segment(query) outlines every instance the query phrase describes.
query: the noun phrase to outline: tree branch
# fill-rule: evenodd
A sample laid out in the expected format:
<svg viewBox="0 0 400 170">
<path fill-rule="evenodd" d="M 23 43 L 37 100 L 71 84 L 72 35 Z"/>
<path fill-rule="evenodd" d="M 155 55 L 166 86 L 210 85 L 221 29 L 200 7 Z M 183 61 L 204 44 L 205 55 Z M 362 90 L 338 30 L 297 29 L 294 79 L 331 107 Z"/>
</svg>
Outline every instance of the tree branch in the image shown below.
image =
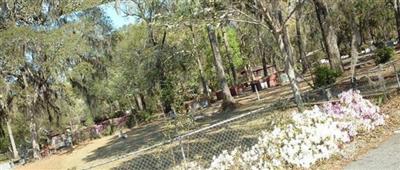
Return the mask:
<svg viewBox="0 0 400 170">
<path fill-rule="evenodd" d="M 295 8 L 291 11 L 285 19 L 283 23 L 281 24 L 284 25 L 285 25 L 295 12 L 296 11 L 300 8 L 302 7 L 306 0 L 302 0 L 304 1 L 301 1 L 297 4 L 296 4 Z"/>
</svg>

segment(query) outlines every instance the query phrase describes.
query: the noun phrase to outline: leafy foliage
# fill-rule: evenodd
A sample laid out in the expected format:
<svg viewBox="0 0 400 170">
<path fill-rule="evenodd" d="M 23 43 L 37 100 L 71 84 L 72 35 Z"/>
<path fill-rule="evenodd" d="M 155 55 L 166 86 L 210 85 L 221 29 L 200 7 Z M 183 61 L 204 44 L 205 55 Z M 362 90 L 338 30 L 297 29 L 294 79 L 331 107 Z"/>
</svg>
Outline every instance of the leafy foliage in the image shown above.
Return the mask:
<svg viewBox="0 0 400 170">
<path fill-rule="evenodd" d="M 316 87 L 321 87 L 326 86 L 332 84 L 336 82 L 336 78 L 340 76 L 340 73 L 337 71 L 328 67 L 324 66 L 320 66 L 315 69 L 314 74 L 315 78 L 314 83 Z"/>
<path fill-rule="evenodd" d="M 375 61 L 376 64 L 382 64 L 388 62 L 393 57 L 395 53 L 394 54 L 394 49 L 386 46 L 379 48 L 376 50 Z"/>
</svg>

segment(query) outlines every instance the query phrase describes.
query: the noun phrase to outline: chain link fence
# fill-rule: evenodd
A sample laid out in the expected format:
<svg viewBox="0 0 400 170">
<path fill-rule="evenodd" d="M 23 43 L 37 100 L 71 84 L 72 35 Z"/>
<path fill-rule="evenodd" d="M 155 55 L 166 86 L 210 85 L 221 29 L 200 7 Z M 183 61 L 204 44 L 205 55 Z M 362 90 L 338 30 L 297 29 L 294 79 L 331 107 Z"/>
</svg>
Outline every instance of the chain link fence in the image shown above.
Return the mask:
<svg viewBox="0 0 400 170">
<path fill-rule="evenodd" d="M 245 149 L 250 147 L 257 143 L 259 134 L 263 131 L 268 131 L 272 130 L 274 121 L 281 118 L 285 114 L 271 114 L 271 112 L 284 108 L 284 109 L 295 105 L 292 97 L 287 99 L 278 101 L 268 106 L 226 119 L 212 125 L 200 128 L 166 141 L 147 148 L 111 158 L 103 162 L 93 165 L 89 165 L 82 169 L 135 169 L 142 170 L 175 169 L 189 169 L 192 162 L 195 162 L 203 167 L 209 167 L 214 157 L 220 155 L 224 150 L 231 151 L 236 148 Z M 389 92 L 400 89 L 400 83 L 397 67 L 397 60 L 378 66 L 368 70 L 358 72 L 357 77 L 357 84 L 350 83 L 350 78 L 346 78 L 339 82 L 329 86 L 304 92 L 303 97 L 307 105 L 312 105 L 331 100 L 341 92 L 355 87 L 365 96 L 381 96 L 387 99 Z"/>
</svg>

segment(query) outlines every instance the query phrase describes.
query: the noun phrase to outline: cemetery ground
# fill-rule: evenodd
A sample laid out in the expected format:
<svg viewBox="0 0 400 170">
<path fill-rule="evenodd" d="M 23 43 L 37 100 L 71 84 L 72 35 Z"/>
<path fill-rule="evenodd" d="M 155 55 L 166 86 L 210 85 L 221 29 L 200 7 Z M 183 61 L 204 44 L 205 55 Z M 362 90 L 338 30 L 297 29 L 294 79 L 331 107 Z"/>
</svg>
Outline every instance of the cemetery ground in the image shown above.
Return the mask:
<svg viewBox="0 0 400 170">
<path fill-rule="evenodd" d="M 168 134 L 162 133 L 166 130 L 170 129 L 175 125 L 171 125 L 170 120 L 159 118 L 149 123 L 140 125 L 131 129 L 126 129 L 128 138 L 124 140 L 118 138 L 118 135 L 106 136 L 95 140 L 89 141 L 74 148 L 73 151 L 47 157 L 24 166 L 18 166 L 17 169 L 79 169 L 87 167 L 91 165 L 100 165 L 93 168 L 95 169 L 109 169 L 114 167 L 118 167 L 122 164 L 132 159 L 135 155 L 119 158 L 118 156 L 127 154 L 153 145 L 159 143 L 168 138 Z M 311 168 L 318 169 L 341 169 L 353 161 L 362 158 L 368 151 L 377 147 L 392 136 L 395 131 L 400 129 L 400 98 L 397 91 L 390 94 L 390 98 L 386 103 L 381 106 L 383 112 L 389 116 L 385 125 L 376 129 L 371 133 L 361 134 L 356 137 L 353 142 L 344 148 L 344 153 L 328 160 L 319 163 Z M 236 98 L 240 105 L 238 109 L 228 113 L 220 113 L 218 109 L 221 103 L 217 102 L 210 107 L 199 111 L 195 114 L 203 116 L 201 120 L 196 121 L 195 125 L 189 129 L 181 129 L 177 134 L 182 134 L 190 130 L 208 126 L 235 116 L 260 108 L 268 106 L 279 100 L 285 101 L 285 99 L 291 97 L 291 91 L 289 85 L 284 85 L 263 90 L 259 92 L 260 100 L 257 100 L 256 93 L 247 93 Z M 239 129 L 254 135 L 263 130 L 270 128 L 269 125 L 276 121 L 287 121 L 289 117 L 295 108 L 288 106 L 282 109 L 279 109 L 266 112 L 262 118 L 249 121 L 245 119 L 235 123 L 231 128 L 234 130 Z M 356 71 L 361 83 L 363 83 L 362 75 L 370 69 L 375 66 L 371 60 L 361 60 L 362 66 Z M 348 84 L 349 76 L 348 70 L 338 81 L 338 84 Z M 308 91 L 313 89 L 304 81 L 300 83 L 301 91 Z M 305 76 L 305 81 L 310 81 L 311 76 Z M 378 98 L 370 97 L 370 99 L 376 103 Z M 362 94 L 369 95 L 375 96 L 374 94 Z M 395 64 L 399 65 L 400 61 Z M 112 159 L 117 159 L 111 162 Z"/>
</svg>

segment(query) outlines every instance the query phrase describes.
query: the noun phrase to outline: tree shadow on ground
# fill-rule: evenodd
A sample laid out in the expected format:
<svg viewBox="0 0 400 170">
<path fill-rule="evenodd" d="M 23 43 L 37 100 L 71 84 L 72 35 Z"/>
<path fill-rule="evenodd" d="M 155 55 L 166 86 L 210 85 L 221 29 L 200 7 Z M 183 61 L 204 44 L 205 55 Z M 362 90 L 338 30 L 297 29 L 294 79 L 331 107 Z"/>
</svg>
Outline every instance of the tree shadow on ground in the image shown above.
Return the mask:
<svg viewBox="0 0 400 170">
<path fill-rule="evenodd" d="M 110 157 L 123 155 L 137 150 L 144 147 L 149 146 L 163 140 L 163 135 L 161 132 L 161 125 L 164 123 L 158 121 L 136 128 L 132 129 L 126 133 L 129 138 L 122 139 L 117 136 L 114 137 L 105 145 L 96 149 L 93 153 L 82 159 L 87 162 L 91 162 L 100 159 L 110 158 Z"/>
</svg>

